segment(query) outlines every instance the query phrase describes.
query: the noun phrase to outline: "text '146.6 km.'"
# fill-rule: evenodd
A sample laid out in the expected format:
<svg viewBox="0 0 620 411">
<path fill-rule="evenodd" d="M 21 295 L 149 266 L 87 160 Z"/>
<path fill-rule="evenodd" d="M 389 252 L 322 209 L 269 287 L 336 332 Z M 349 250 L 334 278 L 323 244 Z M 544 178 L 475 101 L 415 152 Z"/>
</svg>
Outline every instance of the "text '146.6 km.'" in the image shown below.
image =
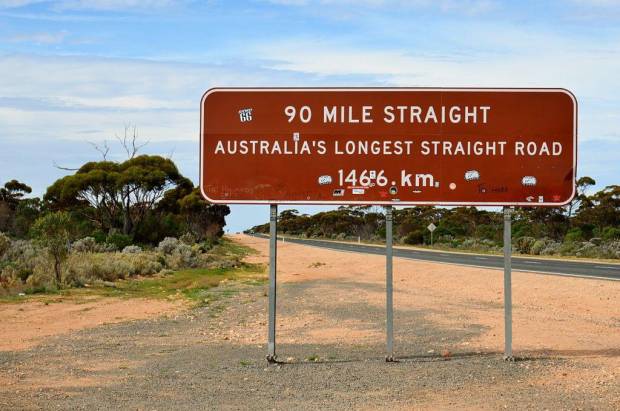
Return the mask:
<svg viewBox="0 0 620 411">
<path fill-rule="evenodd" d="M 561 205 L 573 199 L 576 170 L 576 138 L 577 102 L 571 93 L 562 89 L 469 89 L 364 88 L 360 89 L 213 89 L 205 93 L 201 105 L 201 190 L 206 199 L 216 203 L 331 204 Z"/>
</svg>

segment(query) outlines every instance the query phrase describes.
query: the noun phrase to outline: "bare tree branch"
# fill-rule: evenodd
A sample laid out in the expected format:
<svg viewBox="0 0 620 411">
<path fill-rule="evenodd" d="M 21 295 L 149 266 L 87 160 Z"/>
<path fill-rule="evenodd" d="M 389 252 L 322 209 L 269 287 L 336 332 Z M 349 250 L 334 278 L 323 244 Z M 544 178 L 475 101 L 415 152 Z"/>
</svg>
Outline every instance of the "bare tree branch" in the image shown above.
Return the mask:
<svg viewBox="0 0 620 411">
<path fill-rule="evenodd" d="M 66 171 L 76 171 L 80 169 L 78 168 L 70 168 L 61 166 L 56 163 L 56 161 L 53 161 L 53 166 L 58 169 Z"/>
<path fill-rule="evenodd" d="M 137 144 L 138 136 L 137 127 L 126 124 L 125 127 L 123 136 L 121 137 L 115 133 L 116 140 L 117 139 L 125 151 L 127 155 L 128 159 L 133 159 L 139 151 L 142 148 L 148 144 L 151 141 L 149 140 L 141 144 Z"/>
<path fill-rule="evenodd" d="M 172 160 L 175 153 L 176 148 L 172 148 L 167 157 L 168 159 Z"/>
<path fill-rule="evenodd" d="M 101 146 L 93 142 L 89 142 L 89 144 L 93 146 L 95 150 L 99 152 L 102 155 L 103 161 L 107 161 L 107 156 L 110 150 L 110 148 L 107 143 L 107 140 L 104 140 L 103 145 Z"/>
</svg>

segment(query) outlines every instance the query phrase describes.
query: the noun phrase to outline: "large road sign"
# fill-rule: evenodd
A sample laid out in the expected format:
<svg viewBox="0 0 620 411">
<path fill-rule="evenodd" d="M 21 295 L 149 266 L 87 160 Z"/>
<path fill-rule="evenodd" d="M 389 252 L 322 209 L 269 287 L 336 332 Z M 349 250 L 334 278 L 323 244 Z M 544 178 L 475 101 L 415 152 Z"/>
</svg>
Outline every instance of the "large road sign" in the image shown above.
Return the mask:
<svg viewBox="0 0 620 411">
<path fill-rule="evenodd" d="M 245 89 L 215 88 L 206 92 L 201 103 L 201 190 L 207 200 L 216 203 L 431 205 L 562 205 L 573 199 L 576 168 L 577 101 L 569 91 L 562 89 L 442 89 L 420 88 L 341 88 Z"/>
</svg>

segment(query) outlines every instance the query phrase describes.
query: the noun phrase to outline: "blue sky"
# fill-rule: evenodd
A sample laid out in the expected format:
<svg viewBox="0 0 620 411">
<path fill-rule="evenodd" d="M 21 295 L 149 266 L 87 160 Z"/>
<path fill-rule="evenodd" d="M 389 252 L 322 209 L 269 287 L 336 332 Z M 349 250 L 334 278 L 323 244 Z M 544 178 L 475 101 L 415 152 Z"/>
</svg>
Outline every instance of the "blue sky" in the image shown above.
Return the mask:
<svg viewBox="0 0 620 411">
<path fill-rule="evenodd" d="M 250 1 L 94 0 L 0 0 L 0 183 L 15 177 L 33 186 L 36 194 L 42 194 L 47 186 L 65 173 L 53 167 L 54 162 L 71 167 L 99 157 L 89 142 L 100 143 L 122 133 L 126 124 L 136 125 L 142 138 L 150 141 L 144 152 L 171 155 L 185 175 L 197 182 L 198 166 L 199 99 L 205 90 L 214 86 L 433 86 L 560 87 L 570 88 L 579 100 L 579 175 L 592 175 L 601 186 L 620 183 L 620 25 L 620 0 L 517 1 L 473 0 L 254 0 Z M 235 206 L 227 227 L 234 232 L 267 220 L 267 206 Z M 122 152 L 112 143 L 114 157 L 122 160 Z M 319 207 L 306 207 L 303 211 L 317 211 Z"/>
</svg>

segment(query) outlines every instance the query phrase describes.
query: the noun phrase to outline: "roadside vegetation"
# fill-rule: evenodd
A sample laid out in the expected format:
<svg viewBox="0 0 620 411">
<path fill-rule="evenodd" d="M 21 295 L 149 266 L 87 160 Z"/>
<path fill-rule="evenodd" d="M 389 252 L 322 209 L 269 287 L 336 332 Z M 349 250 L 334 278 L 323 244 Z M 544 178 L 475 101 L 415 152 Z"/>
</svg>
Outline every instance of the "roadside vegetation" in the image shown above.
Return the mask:
<svg viewBox="0 0 620 411">
<path fill-rule="evenodd" d="M 32 188 L 22 182 L 13 179 L 0 186 L 0 296 L 39 293 L 66 293 L 68 289 L 106 288 L 110 293 L 166 295 L 181 290 L 190 298 L 204 289 L 217 285 L 221 280 L 244 276 L 253 277 L 262 269 L 242 263 L 242 258 L 249 250 L 222 237 L 230 209 L 226 206 L 207 203 L 190 180 L 181 175 L 171 159 L 155 155 L 137 155 L 142 146 L 136 143 L 136 131 L 128 128 L 119 142 L 128 156 L 124 161 L 108 160 L 109 146 L 96 147 L 102 156 L 101 161 L 89 162 L 76 169 L 63 168 L 69 174 L 55 181 L 41 198 L 29 197 Z"/>
<path fill-rule="evenodd" d="M 612 185 L 592 194 L 587 193 L 596 182 L 590 177 L 582 177 L 577 182 L 577 195 L 571 203 L 564 207 L 517 208 L 513 214 L 512 235 L 514 252 L 526 255 L 570 256 L 591 258 L 620 259 L 620 186 Z M 394 239 L 396 243 L 414 245 L 429 245 L 432 237 L 426 227 L 432 222 L 437 226 L 433 234 L 433 245 L 438 248 L 489 253 L 500 253 L 503 246 L 503 216 L 501 211 L 482 210 L 472 207 L 441 208 L 425 206 L 394 209 Z M 311 215 L 301 214 L 296 210 L 286 210 L 280 213 L 278 225 L 279 233 L 298 237 L 371 242 L 385 242 L 385 217 L 380 206 L 344 207 Z M 269 233 L 269 223 L 251 228 L 248 232 Z"/>
<path fill-rule="evenodd" d="M 211 289 L 229 281 L 244 284 L 263 284 L 265 268 L 262 264 L 250 264 L 243 261 L 244 257 L 255 251 L 223 237 L 213 244 L 191 243 L 187 235 L 182 241 L 175 238 L 166 238 L 158 246 L 148 250 L 139 250 L 130 245 L 123 251 L 97 248 L 93 239 L 78 240 L 70 250 L 62 269 L 61 282 L 58 282 L 51 267 L 54 263 L 44 254 L 35 259 L 29 267 L 25 262 L 37 251 L 32 244 L 21 241 L 12 242 L 1 260 L 3 265 L 0 295 L 4 301 L 16 301 L 29 295 L 40 295 L 67 297 L 100 296 L 144 298 L 182 299 L 198 305 L 207 304 L 215 298 Z M 24 282 L 19 276 L 20 270 L 30 271 Z M 27 258 L 8 259 L 23 251 Z"/>
</svg>

